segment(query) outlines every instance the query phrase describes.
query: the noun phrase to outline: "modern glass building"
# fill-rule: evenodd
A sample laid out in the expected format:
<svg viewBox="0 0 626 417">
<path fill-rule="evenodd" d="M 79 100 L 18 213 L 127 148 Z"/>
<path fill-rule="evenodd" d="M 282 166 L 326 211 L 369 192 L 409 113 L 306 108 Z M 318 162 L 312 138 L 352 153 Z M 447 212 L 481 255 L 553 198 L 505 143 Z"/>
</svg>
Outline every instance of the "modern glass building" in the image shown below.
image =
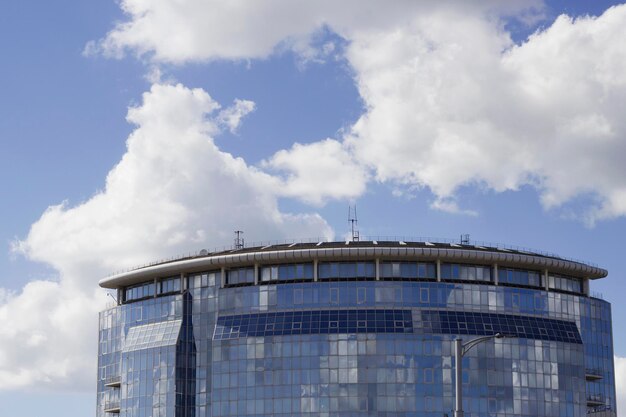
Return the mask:
<svg viewBox="0 0 626 417">
<path fill-rule="evenodd" d="M 364 241 L 285 244 L 214 252 L 153 265 L 108 277 L 100 282 L 101 287 L 117 290 L 119 304 L 100 313 L 99 330 L 97 417 L 224 417 L 228 416 L 377 417 L 452 417 L 455 384 L 454 339 L 460 336 L 465 341 L 501 333 L 508 337 L 483 342 L 463 356 L 463 407 L 467 417 L 557 416 L 561 417 L 616 416 L 616 409 L 610 304 L 589 294 L 589 281 L 606 277 L 607 271 L 595 266 L 546 254 L 486 246 L 402 241 Z"/>
</svg>

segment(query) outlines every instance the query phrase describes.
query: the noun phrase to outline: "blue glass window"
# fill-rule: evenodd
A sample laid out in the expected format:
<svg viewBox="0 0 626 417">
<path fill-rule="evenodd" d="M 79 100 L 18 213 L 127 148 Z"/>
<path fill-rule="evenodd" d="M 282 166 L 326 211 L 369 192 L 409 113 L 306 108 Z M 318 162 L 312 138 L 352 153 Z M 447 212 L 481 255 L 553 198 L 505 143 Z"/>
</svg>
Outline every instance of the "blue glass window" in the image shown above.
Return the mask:
<svg viewBox="0 0 626 417">
<path fill-rule="evenodd" d="M 582 293 L 582 284 L 581 280 L 576 278 L 563 276 L 561 275 L 551 274 L 548 281 L 549 283 L 549 288 L 560 291 L 579 294 Z"/>
<path fill-rule="evenodd" d="M 381 262 L 379 266 L 380 270 L 380 278 L 383 279 L 411 280 L 412 279 L 436 279 L 436 265 L 433 263 L 399 262 Z"/>
<path fill-rule="evenodd" d="M 498 333 L 512 337 L 563 342 L 569 343 L 582 344 L 582 340 L 575 322 L 530 316 L 520 316 L 507 314 L 438 310 L 420 310 L 421 321 L 420 325 L 426 333 L 484 336 L 494 335 Z"/>
<path fill-rule="evenodd" d="M 443 263 L 441 266 L 441 276 L 442 280 L 464 281 L 491 282 L 491 267 L 487 266 L 462 264 L 455 264 Z"/>
<path fill-rule="evenodd" d="M 318 265 L 319 269 L 319 279 L 326 280 L 366 279 L 375 279 L 376 274 L 375 269 L 375 262 L 338 262 L 326 263 L 322 262 Z"/>
<path fill-rule="evenodd" d="M 367 309 L 365 310 L 333 310 L 311 311 L 296 311 L 261 313 L 219 317 L 217 323 L 214 336 L 215 340 L 231 339 L 242 337 L 252 337 L 282 335 L 317 334 L 364 333 L 413 333 L 413 327 L 411 310 L 389 310 Z M 233 329 L 237 329 L 236 333 Z"/>
<path fill-rule="evenodd" d="M 221 281 L 221 271 L 213 271 L 213 272 L 191 275 L 189 277 L 189 288 L 201 288 L 203 287 L 214 286 Z"/>
<path fill-rule="evenodd" d="M 294 281 L 313 280 L 313 263 L 305 263 L 303 264 L 289 264 L 265 266 L 261 267 L 261 273 L 260 278 L 262 282 L 283 281 Z"/>
<path fill-rule="evenodd" d="M 181 280 L 179 276 L 163 279 L 159 282 L 159 294 L 163 294 L 175 292 L 180 292 L 181 288 Z"/>
<path fill-rule="evenodd" d="M 254 337 L 280 335 L 345 333 L 412 333 L 414 328 L 413 318 L 410 310 L 388 310 L 368 309 L 366 310 L 336 310 L 271 312 L 219 317 L 217 323 L 214 336 L 215 340 L 229 339 L 243 337 Z M 416 327 L 423 333 L 487 336 L 499 333 L 511 337 L 553 341 L 581 344 L 582 340 L 576 324 L 568 321 L 529 316 L 519 316 L 507 314 L 438 310 L 421 310 L 420 314 L 421 320 Z"/>
<path fill-rule="evenodd" d="M 507 268 L 500 268 L 498 271 L 498 280 L 500 284 L 520 286 L 541 287 L 542 285 L 541 273 L 537 271 L 523 270 Z"/>
<path fill-rule="evenodd" d="M 226 285 L 231 286 L 247 285 L 254 284 L 255 280 L 254 273 L 254 268 L 251 268 L 234 268 L 226 271 Z"/>
<path fill-rule="evenodd" d="M 142 349 L 174 345 L 176 344 L 181 327 L 182 320 L 173 320 L 169 321 L 148 324 L 131 327 L 128 332 L 124 345 L 123 351 L 128 352 Z"/>
<path fill-rule="evenodd" d="M 154 297 L 155 293 L 155 286 L 154 282 L 148 282 L 150 283 L 145 283 L 126 288 L 125 293 L 125 300 L 126 302 L 150 297 Z"/>
</svg>

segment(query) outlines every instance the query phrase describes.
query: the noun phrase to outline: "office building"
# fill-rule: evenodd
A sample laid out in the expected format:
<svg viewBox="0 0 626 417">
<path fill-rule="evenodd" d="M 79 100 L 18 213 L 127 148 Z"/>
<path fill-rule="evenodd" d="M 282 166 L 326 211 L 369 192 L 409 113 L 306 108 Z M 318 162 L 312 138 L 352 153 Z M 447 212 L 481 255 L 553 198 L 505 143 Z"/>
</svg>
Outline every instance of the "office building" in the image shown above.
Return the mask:
<svg viewBox="0 0 626 417">
<path fill-rule="evenodd" d="M 97 417 L 208 417 L 245 416 L 358 417 L 440 417 L 453 414 L 455 386 L 454 339 L 460 336 L 464 341 L 499 334 L 507 337 L 489 339 L 467 352 L 462 361 L 463 408 L 467 417 L 557 416 L 562 417 L 616 417 L 616 411 L 610 303 L 590 295 L 590 281 L 607 277 L 607 271 L 591 264 L 542 253 L 496 246 L 447 243 L 372 240 L 366 241 L 296 243 L 225 250 L 164 262 L 101 279 L 100 286 L 117 291 L 117 305 L 100 313 Z"/>
</svg>

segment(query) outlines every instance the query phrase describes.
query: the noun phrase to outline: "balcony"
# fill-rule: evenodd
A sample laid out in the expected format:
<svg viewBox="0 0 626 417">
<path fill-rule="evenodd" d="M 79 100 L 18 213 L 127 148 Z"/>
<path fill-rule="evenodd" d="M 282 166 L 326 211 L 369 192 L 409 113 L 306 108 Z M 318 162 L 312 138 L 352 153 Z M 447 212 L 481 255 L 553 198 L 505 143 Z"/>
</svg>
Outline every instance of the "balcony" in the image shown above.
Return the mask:
<svg viewBox="0 0 626 417">
<path fill-rule="evenodd" d="M 617 417 L 615 410 L 612 409 L 611 406 L 606 405 L 602 405 L 602 406 L 587 408 L 587 415 L 590 417 Z"/>
<path fill-rule="evenodd" d="M 587 406 L 593 408 L 602 407 L 600 406 L 605 406 L 605 400 L 604 395 L 600 394 L 587 394 Z"/>
<path fill-rule="evenodd" d="M 603 378 L 603 375 L 602 370 L 595 368 L 586 368 L 585 371 L 585 377 L 587 381 L 594 381 L 599 380 Z"/>
<path fill-rule="evenodd" d="M 106 378 L 105 381 L 105 387 L 115 387 L 119 388 L 121 385 L 121 376 L 111 376 L 113 377 Z"/>
<path fill-rule="evenodd" d="M 120 413 L 120 402 L 118 401 L 109 401 L 104 404 L 104 412 L 107 413 Z"/>
</svg>

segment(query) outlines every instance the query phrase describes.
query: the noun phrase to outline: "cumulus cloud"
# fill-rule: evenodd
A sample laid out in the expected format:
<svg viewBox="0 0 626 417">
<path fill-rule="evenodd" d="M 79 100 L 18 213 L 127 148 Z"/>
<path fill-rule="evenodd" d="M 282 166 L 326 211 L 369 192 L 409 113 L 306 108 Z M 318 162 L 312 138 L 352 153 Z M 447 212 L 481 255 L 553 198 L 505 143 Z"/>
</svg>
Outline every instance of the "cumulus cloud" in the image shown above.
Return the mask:
<svg viewBox="0 0 626 417">
<path fill-rule="evenodd" d="M 366 185 L 368 174 L 364 167 L 357 163 L 352 156 L 340 142 L 331 138 L 310 144 L 294 144 L 291 149 L 279 151 L 268 160 L 263 162 L 263 167 L 286 173 L 279 188 L 279 192 L 284 196 L 295 197 L 309 203 L 318 205 L 329 199 L 356 198 L 364 192 Z"/>
<path fill-rule="evenodd" d="M 560 206 L 577 196 L 590 193 L 597 196 L 598 206 L 590 208 L 589 219 L 626 215 L 626 168 L 619 158 L 626 150 L 626 126 L 622 117 L 626 95 L 626 45 L 613 40 L 626 37 L 626 5 L 609 9 L 600 17 L 571 18 L 562 16 L 546 29 L 536 33 L 521 45 L 514 45 L 502 27 L 480 16 L 461 16 L 451 9 L 416 18 L 392 32 L 374 31 L 355 35 L 346 55 L 355 70 L 357 84 L 368 109 L 353 127 L 347 139 L 358 160 L 372 167 L 380 180 L 429 187 L 439 199 L 452 197 L 460 186 L 471 184 L 497 191 L 514 190 L 529 183 L 538 189 L 545 208 Z"/>
<path fill-rule="evenodd" d="M 511 39 L 502 16 L 513 16 L 523 22 L 536 22 L 541 16 L 540 2 L 438 2 L 392 1 L 382 6 L 374 1 L 316 2 L 269 1 L 241 6 L 232 2 L 187 0 L 152 3 L 141 0 L 124 0 L 121 4 L 130 20 L 117 25 L 97 46 L 110 56 L 130 51 L 151 56 L 153 60 L 179 63 L 217 59 L 265 58 L 287 46 L 307 57 L 315 56 L 310 39 L 326 29 L 346 39 L 345 56 L 367 110 L 342 138 L 342 151 L 373 173 L 372 178 L 393 184 L 394 189 L 427 187 L 435 196 L 431 207 L 456 212 L 466 211 L 451 203 L 460 187 L 470 185 L 499 192 L 530 185 L 536 188 L 545 208 L 560 207 L 580 196 L 591 196 L 585 213 L 578 213 L 588 221 L 626 215 L 626 167 L 619 159 L 626 149 L 626 124 L 623 118 L 626 95 L 626 44 L 614 40 L 626 38 L 626 5 L 609 8 L 602 16 L 573 18 L 562 15 L 517 46 Z M 316 183 L 317 179 L 282 163 L 292 184 Z M 322 145 L 290 150 L 302 157 L 306 151 L 317 154 Z M 279 152 L 275 166 L 287 155 Z M 336 188 L 329 194 L 339 195 Z"/>
<path fill-rule="evenodd" d="M 617 404 L 617 409 L 623 413 L 626 408 L 626 358 L 617 356 L 614 357 L 615 375 L 616 390 Z"/>
<path fill-rule="evenodd" d="M 236 99 L 232 106 L 220 112 L 218 116 L 218 121 L 229 129 L 231 133 L 235 133 L 243 118 L 244 117 L 255 110 L 255 103 L 251 101 L 247 100 Z"/>
<path fill-rule="evenodd" d="M 58 282 L 37 281 L 30 283 L 19 293 L 0 292 L 0 340 L 0 389 L 36 383 L 54 382 L 53 386 L 91 387 L 95 368 L 96 337 L 88 337 L 97 329 L 97 313 L 105 304 L 104 294 L 96 288 L 97 281 L 112 271 L 180 253 L 231 243 L 233 230 L 244 230 L 249 239 L 300 237 L 332 237 L 332 231 L 326 222 L 316 214 L 288 214 L 278 210 L 275 179 L 246 164 L 243 160 L 221 151 L 213 140 L 225 120 L 227 128 L 235 128 L 251 104 L 241 101 L 236 102 L 233 109 L 219 110 L 220 106 L 205 91 L 176 85 L 156 85 L 144 94 L 142 104 L 129 109 L 127 119 L 136 127 L 127 140 L 127 152 L 107 176 L 105 188 L 84 203 L 74 206 L 65 203 L 50 207 L 32 227 L 24 240 L 15 243 L 15 250 L 25 254 L 29 259 L 47 263 L 59 271 Z M 237 115 L 229 119 L 223 119 L 223 114 Z"/>
<path fill-rule="evenodd" d="M 450 197 L 446 198 L 438 198 L 434 200 L 431 204 L 431 208 L 445 212 L 453 214 L 461 214 L 469 216 L 477 216 L 479 213 L 473 210 L 463 209 L 459 207 L 458 202 L 453 198 Z"/>
<path fill-rule="evenodd" d="M 116 267 L 133 265 L 162 255 L 197 249 L 200 244 L 230 242 L 233 230 L 243 229 L 248 236 L 312 236 L 328 234 L 328 227 L 322 219 L 314 216 L 291 216 L 280 212 L 277 207 L 273 178 L 248 165 L 241 159 L 219 150 L 211 137 L 219 131 L 219 105 L 202 89 L 189 89 L 180 85 L 157 85 L 144 95 L 142 105 L 129 109 L 127 120 L 138 127 L 127 140 L 128 151 L 108 175 L 105 189 L 83 204 L 71 208 L 66 204 L 50 207 L 32 227 L 26 239 L 19 243 L 19 249 L 35 260 L 48 263 L 68 277 L 81 276 L 77 272 L 88 266 L 90 271 L 104 273 Z M 65 242 L 54 246 L 49 242 Z"/>
<path fill-rule="evenodd" d="M 192 61 L 265 58 L 288 47 L 302 55 L 305 61 L 341 52 L 351 69 L 366 110 L 342 137 L 299 145 L 278 152 L 256 168 L 216 147 L 213 139 L 223 128 L 235 132 L 244 116 L 254 110 L 254 102 L 239 100 L 224 110 L 203 90 L 159 83 L 163 74 L 154 69 L 150 79 L 156 82 L 139 106 L 129 109 L 128 121 L 137 127 L 127 141 L 127 152 L 109 174 L 104 189 L 76 207 L 66 202 L 49 208 L 14 248 L 32 259 L 50 264 L 60 272 L 58 282 L 35 281 L 16 294 L 0 290 L 0 338 L 0 388 L 40 383 L 89 385 L 93 378 L 95 341 L 84 337 L 96 328 L 95 314 L 105 303 L 102 293 L 93 289 L 98 279 L 112 270 L 177 253 L 230 241 L 234 229 L 246 230 L 246 237 L 329 236 L 333 233 L 325 221 L 315 214 L 293 215 L 278 210 L 277 197 L 296 197 L 315 205 L 333 198 L 357 198 L 371 179 L 392 184 L 397 195 L 423 186 L 434 192 L 433 208 L 458 213 L 475 214 L 460 207 L 455 192 L 468 184 L 495 191 L 514 190 L 529 184 L 537 188 L 545 207 L 558 207 L 580 195 L 593 195 L 597 204 L 586 213 L 589 220 L 626 215 L 626 166 L 620 161 L 625 150 L 626 44 L 615 40 L 626 38 L 626 6 L 613 7 L 599 17 L 561 17 L 520 44 L 514 44 L 501 17 L 510 15 L 526 23 L 540 17 L 541 2 L 484 0 L 427 2 L 396 0 L 382 4 L 376 0 L 316 1 L 273 0 L 247 3 L 212 0 L 120 0 L 128 20 L 118 24 L 101 40 L 87 44 L 84 52 L 118 56 L 130 52 L 147 56 L 156 69 L 161 61 L 180 64 Z M 322 39 L 323 31 L 331 31 L 347 41 L 340 52 Z M 624 360 L 616 358 L 616 370 L 623 368 Z"/>
<path fill-rule="evenodd" d="M 120 57 L 127 51 L 132 51 L 139 55 L 149 54 L 154 60 L 180 63 L 221 59 L 240 59 L 265 58 L 277 50 L 291 48 L 303 53 L 306 60 L 318 55 L 312 48 L 311 37 L 327 26 L 344 35 L 357 28 L 376 27 L 393 28 L 397 22 L 417 13 L 426 13 L 433 9 L 452 7 L 469 11 L 478 9 L 510 14 L 519 13 L 526 19 L 538 13 L 541 1 L 512 0 L 505 3 L 494 0 L 481 0 L 458 2 L 451 0 L 435 2 L 404 0 L 393 0 L 382 5 L 376 0 L 347 0 L 340 2 L 329 0 L 309 1 L 273 0 L 246 3 L 221 0 L 163 0 L 156 2 L 141 0 L 121 0 L 120 5 L 129 20 L 117 24 L 101 41 L 88 43 L 85 49 L 87 55 L 101 52 L 108 56 Z"/>
<path fill-rule="evenodd" d="M 93 284 L 98 279 L 94 277 L 80 277 L 92 283 L 91 291 L 81 291 L 63 283 L 46 281 L 37 281 L 27 284 L 19 294 L 13 294 L 3 300 L 0 306 L 0 319 L 3 324 L 0 328 L 0 339 L 3 343 L 0 347 L 0 389 L 11 389 L 36 384 L 54 389 L 92 387 L 95 373 L 94 354 L 97 350 L 94 329 L 97 329 L 97 313 L 106 305 L 105 294 L 96 290 Z"/>
</svg>

